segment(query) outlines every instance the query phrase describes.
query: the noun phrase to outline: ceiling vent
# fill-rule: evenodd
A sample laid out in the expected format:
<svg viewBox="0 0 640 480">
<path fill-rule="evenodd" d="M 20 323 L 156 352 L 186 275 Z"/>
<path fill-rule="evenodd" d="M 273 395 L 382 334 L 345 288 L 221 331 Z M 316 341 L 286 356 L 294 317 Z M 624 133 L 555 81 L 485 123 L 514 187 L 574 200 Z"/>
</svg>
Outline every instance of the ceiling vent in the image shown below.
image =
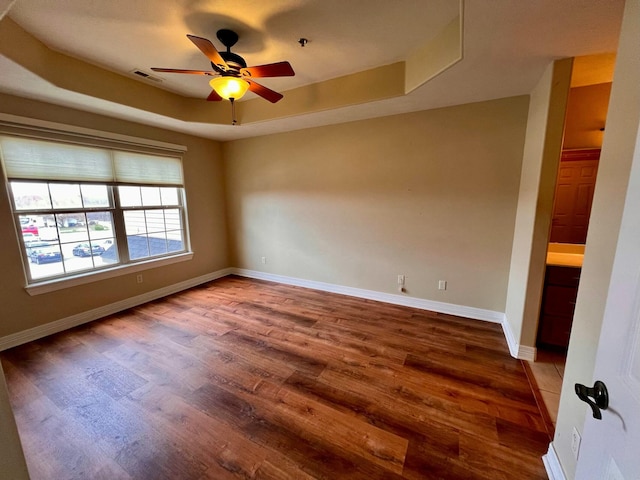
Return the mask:
<svg viewBox="0 0 640 480">
<path fill-rule="evenodd" d="M 163 80 L 160 78 L 143 71 L 143 70 L 139 69 L 135 69 L 130 72 L 131 73 L 137 76 L 147 80 L 153 81 L 159 83 L 161 83 Z"/>
</svg>

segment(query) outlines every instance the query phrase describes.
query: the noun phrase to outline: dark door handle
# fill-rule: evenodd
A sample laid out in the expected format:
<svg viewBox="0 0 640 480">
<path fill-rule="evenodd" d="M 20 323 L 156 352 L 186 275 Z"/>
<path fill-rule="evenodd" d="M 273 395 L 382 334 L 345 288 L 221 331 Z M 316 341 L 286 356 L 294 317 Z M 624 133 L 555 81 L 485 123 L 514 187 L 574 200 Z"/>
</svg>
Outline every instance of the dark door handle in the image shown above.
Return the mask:
<svg viewBox="0 0 640 480">
<path fill-rule="evenodd" d="M 588 404 L 591 408 L 595 419 L 601 420 L 602 418 L 601 410 L 605 410 L 608 408 L 609 400 L 608 391 L 605 384 L 597 380 L 592 388 L 587 387 L 584 385 L 576 383 L 575 386 L 575 392 L 580 399 Z"/>
</svg>

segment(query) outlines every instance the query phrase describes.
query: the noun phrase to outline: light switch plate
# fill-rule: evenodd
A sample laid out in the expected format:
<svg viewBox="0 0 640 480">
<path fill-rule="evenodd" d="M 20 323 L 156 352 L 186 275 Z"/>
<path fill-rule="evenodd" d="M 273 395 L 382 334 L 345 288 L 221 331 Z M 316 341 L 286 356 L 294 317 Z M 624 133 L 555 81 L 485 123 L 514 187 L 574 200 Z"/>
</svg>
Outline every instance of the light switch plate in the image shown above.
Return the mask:
<svg viewBox="0 0 640 480">
<path fill-rule="evenodd" d="M 579 433 L 576 428 L 577 427 L 573 427 L 571 441 L 571 448 L 573 453 L 576 460 L 578 459 L 579 450 L 581 441 L 581 437 Z"/>
</svg>

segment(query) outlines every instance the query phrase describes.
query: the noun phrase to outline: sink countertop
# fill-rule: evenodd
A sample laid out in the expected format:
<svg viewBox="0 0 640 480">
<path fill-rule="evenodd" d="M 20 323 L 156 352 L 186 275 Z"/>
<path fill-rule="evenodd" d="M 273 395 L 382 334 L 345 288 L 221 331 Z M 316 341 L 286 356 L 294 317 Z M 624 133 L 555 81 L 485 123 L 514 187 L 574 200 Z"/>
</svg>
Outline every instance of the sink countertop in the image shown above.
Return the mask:
<svg viewBox="0 0 640 480">
<path fill-rule="evenodd" d="M 583 259 L 584 255 L 577 253 L 571 253 L 547 252 L 546 265 L 557 266 L 578 267 L 578 268 L 582 267 Z"/>
</svg>

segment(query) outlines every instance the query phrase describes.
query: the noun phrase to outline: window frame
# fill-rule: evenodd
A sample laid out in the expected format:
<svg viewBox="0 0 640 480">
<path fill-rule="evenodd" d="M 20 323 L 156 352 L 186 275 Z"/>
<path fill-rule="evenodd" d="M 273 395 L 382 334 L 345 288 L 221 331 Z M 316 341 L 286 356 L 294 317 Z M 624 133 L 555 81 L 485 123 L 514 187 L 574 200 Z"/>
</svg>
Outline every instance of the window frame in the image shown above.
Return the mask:
<svg viewBox="0 0 640 480">
<path fill-rule="evenodd" d="M 31 296 L 142 271 L 193 259 L 193 253 L 191 249 L 186 187 L 183 182 L 179 185 L 144 183 L 132 183 L 128 184 L 143 187 L 178 187 L 179 205 L 160 206 L 156 209 L 179 209 L 181 217 L 182 239 L 184 250 L 125 261 L 120 252 L 123 243 L 128 242 L 123 220 L 124 215 L 118 199 L 117 187 L 126 183 L 108 182 L 113 205 L 109 207 L 58 209 L 39 209 L 17 210 L 9 182 L 39 181 L 36 179 L 9 178 L 2 162 L 4 181 L 19 248 L 24 273 L 25 289 Z M 31 275 L 27 247 L 23 238 L 20 217 L 31 215 L 35 212 L 48 215 L 73 212 L 85 213 L 94 211 L 108 211 L 113 214 L 114 236 L 118 244 L 119 263 L 66 273 L 59 276 L 34 279 Z M 0 113 L 0 134 L 9 136 L 74 145 L 78 145 L 107 150 L 115 150 L 154 156 L 179 158 L 181 169 L 183 169 L 182 155 L 188 150 L 185 146 L 100 131 L 10 115 Z M 66 180 L 61 183 L 72 183 L 76 184 L 91 183 L 105 185 L 105 182 L 87 182 Z M 118 209 L 122 220 L 119 231 L 115 225 L 118 221 L 114 214 Z M 140 206 L 139 210 L 153 209 L 157 207 Z M 43 178 L 39 180 L 48 183 L 55 180 Z"/>
<path fill-rule="evenodd" d="M 140 263 L 145 263 L 189 252 L 185 194 L 184 187 L 169 187 L 165 185 L 135 184 L 107 184 L 92 182 L 51 181 L 41 180 L 28 180 L 7 178 L 7 184 L 11 209 L 22 254 L 24 271 L 28 288 L 38 284 L 63 280 L 77 276 L 85 276 L 105 270 Z M 32 273 L 29 252 L 30 247 L 24 240 L 22 233 L 21 217 L 43 217 L 57 215 L 82 215 L 100 212 L 109 212 L 113 228 L 111 237 L 115 240 L 117 248 L 117 259 L 115 263 L 91 267 L 68 272 L 63 253 L 63 269 L 61 273 L 44 277 L 33 277 Z M 178 210 L 180 218 L 180 231 L 182 235 L 183 250 L 175 251 L 168 251 L 160 254 L 153 254 L 149 251 L 144 257 L 132 258 L 128 243 L 129 238 L 125 223 L 125 212 L 134 210 L 146 212 L 152 211 L 174 210 Z M 51 208 L 18 209 L 15 204 L 12 182 L 48 184 L 99 185 L 107 187 L 107 195 L 109 199 L 109 206 L 87 207 L 56 208 L 51 198 Z M 122 186 L 142 188 L 175 188 L 177 192 L 177 203 L 173 204 L 122 206 L 119 190 Z M 98 243 L 90 237 L 74 242 L 63 242 L 60 234 L 58 222 L 56 222 L 57 240 L 41 240 L 51 243 L 51 247 L 59 246 L 62 254 L 62 246 L 68 243 Z"/>
</svg>

